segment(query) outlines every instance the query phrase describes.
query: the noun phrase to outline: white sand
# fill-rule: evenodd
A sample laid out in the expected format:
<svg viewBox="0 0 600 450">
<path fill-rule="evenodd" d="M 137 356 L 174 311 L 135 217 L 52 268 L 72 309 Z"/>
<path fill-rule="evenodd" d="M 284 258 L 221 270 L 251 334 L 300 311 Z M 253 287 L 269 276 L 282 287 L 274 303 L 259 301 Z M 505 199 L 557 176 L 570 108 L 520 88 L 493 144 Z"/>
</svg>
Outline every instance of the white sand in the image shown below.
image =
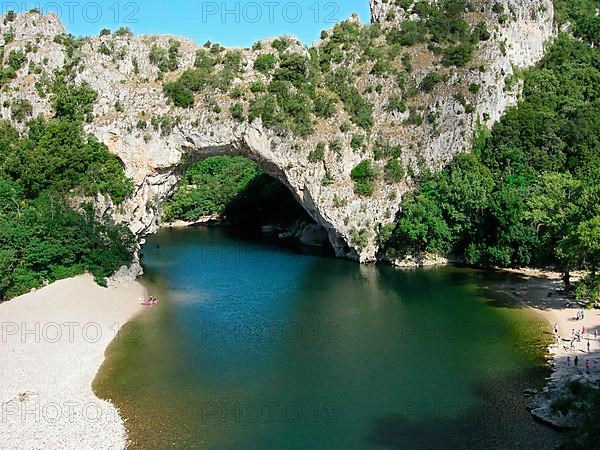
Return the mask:
<svg viewBox="0 0 600 450">
<path fill-rule="evenodd" d="M 577 320 L 577 314 L 582 308 L 575 302 L 564 297 L 562 290 L 563 284 L 559 273 L 527 269 L 507 271 L 525 278 L 527 282 L 520 291 L 506 291 L 506 293 L 515 297 L 525 305 L 540 313 L 551 325 L 553 335 L 555 324 L 559 330 L 548 349 L 552 374 L 548 379 L 544 394 L 538 397 L 532 411 L 535 416 L 558 427 L 573 426 L 574 416 L 566 417 L 559 413 L 552 411 L 550 407 L 553 400 L 567 390 L 567 386 L 570 381 L 576 381 L 592 384 L 600 380 L 600 311 L 596 309 L 585 310 L 584 320 Z M 572 339 L 572 331 L 581 333 L 580 339 Z M 584 273 L 574 273 L 573 281 L 580 277 Z M 586 360 L 590 366 L 588 371 L 586 367 Z M 575 357 L 579 359 L 575 366 Z"/>
<path fill-rule="evenodd" d="M 114 405 L 99 399 L 94 395 L 91 385 L 104 359 L 105 351 L 119 329 L 140 310 L 139 298 L 145 296 L 145 290 L 141 284 L 132 281 L 117 288 L 105 289 L 96 285 L 90 275 L 57 282 L 34 293 L 25 295 L 0 305 L 0 449 L 45 449 L 68 448 L 77 449 L 124 448 L 126 441 L 126 431 Z"/>
<path fill-rule="evenodd" d="M 525 289 L 512 295 L 517 294 L 517 298 L 527 306 L 535 310 L 548 320 L 552 327 L 558 325 L 558 333 L 548 350 L 553 357 L 554 371 L 551 380 L 555 381 L 575 375 L 581 375 L 584 381 L 593 381 L 600 376 L 600 311 L 595 309 L 585 310 L 584 320 L 577 320 L 577 313 L 582 309 L 572 300 L 567 300 L 559 291 L 564 287 L 559 273 L 530 269 L 506 270 L 527 279 Z M 580 340 L 575 340 L 571 348 L 572 330 L 582 332 Z M 590 369 L 589 374 L 585 369 L 585 359 L 589 359 Z M 574 356 L 578 356 L 579 364 L 574 366 Z M 574 279 L 579 278 L 584 273 L 574 273 Z M 590 352 L 586 347 L 590 342 Z M 596 330 L 598 337 L 593 336 Z M 569 307 L 565 306 L 568 301 Z"/>
</svg>

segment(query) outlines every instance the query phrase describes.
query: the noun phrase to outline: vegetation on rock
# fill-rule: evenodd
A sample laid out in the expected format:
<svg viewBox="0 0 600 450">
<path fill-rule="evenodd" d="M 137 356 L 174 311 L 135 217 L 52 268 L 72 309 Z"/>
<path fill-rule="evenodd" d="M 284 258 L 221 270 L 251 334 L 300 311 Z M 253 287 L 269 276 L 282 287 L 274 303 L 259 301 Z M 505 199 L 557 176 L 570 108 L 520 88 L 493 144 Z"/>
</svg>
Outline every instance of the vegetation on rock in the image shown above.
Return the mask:
<svg viewBox="0 0 600 450">
<path fill-rule="evenodd" d="M 600 57 L 597 50 L 566 35 L 559 35 L 538 66 L 524 72 L 523 96 L 518 105 L 510 109 L 489 134 L 480 126 L 473 155 L 460 155 L 441 172 L 422 174 L 418 191 L 405 198 L 388 249 L 393 254 L 424 253 L 453 254 L 474 266 L 493 267 L 543 266 L 552 265 L 559 267 L 566 273 L 577 268 L 587 268 L 591 274 L 577 291 L 580 295 L 600 300 L 597 273 L 600 266 L 600 138 Z"/>
<path fill-rule="evenodd" d="M 167 221 L 183 220 L 193 222 L 207 216 L 219 215 L 226 219 L 227 223 L 246 226 L 268 224 L 289 225 L 300 219 L 309 219 L 302 208 L 293 198 L 288 189 L 279 182 L 266 174 L 257 164 L 243 157 L 219 156 L 208 158 L 192 165 L 187 169 L 174 194 L 163 206 L 163 219 Z"/>
<path fill-rule="evenodd" d="M 249 185 L 262 171 L 259 166 L 243 157 L 213 157 L 194 164 L 188 168 L 175 193 L 163 206 L 163 218 L 167 221 L 183 220 L 188 221 L 195 221 L 204 216 L 208 216 L 222 214 L 229 203 L 243 191 L 247 189 Z"/>
<path fill-rule="evenodd" d="M 117 205 L 132 192 L 132 183 L 125 176 L 119 160 L 108 152 L 107 148 L 93 137 L 84 134 L 82 121 L 91 111 L 91 106 L 96 97 L 95 93 L 85 86 L 76 87 L 66 83 L 62 75 L 58 73 L 52 86 L 55 111 L 54 117 L 49 119 L 39 117 L 29 121 L 25 132 L 21 134 L 7 121 L 0 122 L 0 273 L 0 300 L 14 297 L 53 281 L 91 271 L 100 283 L 122 265 L 130 264 L 136 243 L 133 235 L 126 227 L 95 216 L 91 203 L 81 203 L 82 199 L 90 198 L 100 193 L 110 196 Z M 23 101 L 13 103 L 12 115 L 15 120 L 25 120 L 31 112 L 31 105 Z"/>
</svg>

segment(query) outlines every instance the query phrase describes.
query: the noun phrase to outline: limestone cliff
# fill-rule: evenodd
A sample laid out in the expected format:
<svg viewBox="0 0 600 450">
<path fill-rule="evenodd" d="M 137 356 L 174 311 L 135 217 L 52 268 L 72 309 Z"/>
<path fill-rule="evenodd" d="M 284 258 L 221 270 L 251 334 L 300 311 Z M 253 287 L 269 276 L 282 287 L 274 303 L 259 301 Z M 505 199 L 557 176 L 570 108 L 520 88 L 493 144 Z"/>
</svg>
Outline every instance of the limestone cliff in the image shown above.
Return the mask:
<svg viewBox="0 0 600 450">
<path fill-rule="evenodd" d="M 16 78 L 9 82 L 0 93 L 0 115 L 11 120 L 10 104 L 17 98 L 31 101 L 34 115 L 51 113 L 50 97 L 43 87 L 54 71 L 70 63 L 74 68 L 74 83 L 88 83 L 99 95 L 86 130 L 99 138 L 122 161 L 127 174 L 134 181 L 135 193 L 124 204 L 116 207 L 106 198 L 97 198 L 99 209 L 128 225 L 140 237 L 158 230 L 161 202 L 171 194 L 186 164 L 213 155 L 244 155 L 260 163 L 267 172 L 284 183 L 313 218 L 326 229 L 337 255 L 366 262 L 375 260 L 378 248 L 378 233 L 382 226 L 393 222 L 403 194 L 413 187 L 415 174 L 424 168 L 439 169 L 457 153 L 468 151 L 478 119 L 490 127 L 516 99 L 520 84 L 510 82 L 516 70 L 533 64 L 543 56 L 544 44 L 553 33 L 553 9 L 551 0 L 501 0 L 509 19 L 500 21 L 492 2 L 474 1 L 475 7 L 465 12 L 468 23 L 486 22 L 492 38 L 478 44 L 471 62 L 464 67 L 453 69 L 441 68 L 440 57 L 421 44 L 405 49 L 412 62 L 412 70 L 407 75 L 407 82 L 417 87 L 432 70 L 443 71 L 447 79 L 429 92 L 419 92 L 405 99 L 409 109 L 401 112 L 385 107 L 396 89 L 394 78 L 375 75 L 358 58 L 352 66 L 356 74 L 355 85 L 374 107 L 374 124 L 367 134 L 367 143 L 358 150 L 350 145 L 353 133 L 361 131 L 353 123 L 340 129 L 340 125 L 350 122 L 348 114 L 340 105 L 331 119 L 317 121 L 313 135 L 300 137 L 266 128 L 258 118 L 251 123 L 238 121 L 230 114 L 231 96 L 217 91 L 198 96 L 193 108 L 179 108 L 168 102 L 163 92 L 163 81 L 176 79 L 184 70 L 193 66 L 199 46 L 190 40 L 169 36 L 134 36 L 124 33 L 89 38 L 74 52 L 57 38 L 67 32 L 56 16 L 27 13 L 0 24 L 5 62 L 11 50 L 22 50 L 28 59 Z M 378 179 L 371 197 L 356 195 L 350 173 L 364 159 L 375 159 L 375 166 L 383 171 L 383 163 L 374 158 L 376 142 L 382 140 L 402 148 L 401 162 L 407 172 L 403 180 L 390 183 Z M 244 88 L 256 81 L 266 81 L 264 75 L 252 68 L 257 56 L 273 49 L 271 39 L 252 50 L 242 49 L 242 71 L 232 83 Z M 372 19 L 388 29 L 398 26 L 399 20 L 410 15 L 393 1 L 371 0 Z M 153 47 L 168 48 L 174 40 L 179 42 L 177 68 L 166 73 L 164 80 L 149 55 Z M 341 147 L 326 151 L 322 161 L 311 162 L 307 156 L 320 142 L 340 141 Z M 309 49 L 295 41 L 287 51 L 308 55 Z M 407 120 L 413 111 L 433 120 Z M 475 92 L 467 87 L 475 84 L 481 87 Z"/>
</svg>

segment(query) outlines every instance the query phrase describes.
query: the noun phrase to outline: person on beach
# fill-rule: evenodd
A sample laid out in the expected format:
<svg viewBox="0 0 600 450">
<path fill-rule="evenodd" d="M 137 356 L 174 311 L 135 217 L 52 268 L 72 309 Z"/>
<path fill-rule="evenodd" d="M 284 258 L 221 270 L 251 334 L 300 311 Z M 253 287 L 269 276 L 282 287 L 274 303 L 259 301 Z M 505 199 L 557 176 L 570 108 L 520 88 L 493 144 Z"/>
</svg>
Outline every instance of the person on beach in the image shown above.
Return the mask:
<svg viewBox="0 0 600 450">
<path fill-rule="evenodd" d="M 588 339 L 587 344 L 587 350 L 589 354 L 590 351 L 590 343 Z"/>
<path fill-rule="evenodd" d="M 570 363 L 570 356 L 567 356 L 567 364 L 569 367 Z"/>
<path fill-rule="evenodd" d="M 581 320 L 584 320 L 584 317 L 585 311 L 583 307 L 581 310 Z"/>
<path fill-rule="evenodd" d="M 576 368 L 578 365 L 578 356 L 575 356 L 574 360 L 574 364 Z"/>
<path fill-rule="evenodd" d="M 589 373 L 589 359 L 586 359 L 585 364 L 586 368 L 586 372 Z"/>
</svg>

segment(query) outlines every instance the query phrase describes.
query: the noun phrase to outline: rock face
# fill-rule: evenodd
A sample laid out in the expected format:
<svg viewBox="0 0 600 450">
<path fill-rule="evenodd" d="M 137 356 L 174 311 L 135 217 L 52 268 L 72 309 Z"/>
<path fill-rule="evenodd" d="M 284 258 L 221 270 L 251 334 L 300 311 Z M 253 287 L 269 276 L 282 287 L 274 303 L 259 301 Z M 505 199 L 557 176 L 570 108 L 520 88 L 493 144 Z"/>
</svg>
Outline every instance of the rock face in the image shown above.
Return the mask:
<svg viewBox="0 0 600 450">
<path fill-rule="evenodd" d="M 98 198 L 101 212 L 126 222 L 139 237 L 158 230 L 161 202 L 171 194 L 187 163 L 217 155 L 244 155 L 262 165 L 267 172 L 285 184 L 314 220 L 325 228 L 337 255 L 367 262 L 376 260 L 379 229 L 394 220 L 402 195 L 413 187 L 415 175 L 425 167 L 437 170 L 450 161 L 455 154 L 469 150 L 478 119 L 490 127 L 517 98 L 519 83 L 512 86 L 504 81 L 513 77 L 515 69 L 532 65 L 542 57 L 545 42 L 553 33 L 553 9 L 551 0 L 501 0 L 511 19 L 500 25 L 490 2 L 478 2 L 470 22 L 485 20 L 492 35 L 491 39 L 479 45 L 471 65 L 449 73 L 447 84 L 409 100 L 425 117 L 436 117 L 435 123 L 405 124 L 410 112 L 391 112 L 385 107 L 394 88 L 391 79 L 382 79 L 367 73 L 358 78 L 357 84 L 367 100 L 373 104 L 375 124 L 370 131 L 371 142 L 380 137 L 403 148 L 401 160 L 408 174 L 403 181 L 389 184 L 379 180 L 371 197 L 365 198 L 355 194 L 350 172 L 362 160 L 373 159 L 373 145 L 368 145 L 358 152 L 350 146 L 352 134 L 361 130 L 354 126 L 348 131 L 340 131 L 340 125 L 349 119 L 340 106 L 335 116 L 318 124 L 314 135 L 303 138 L 277 134 L 263 126 L 260 120 L 240 123 L 229 114 L 233 99 L 218 92 L 211 92 L 212 100 L 220 106 L 220 114 L 204 99 L 197 98 L 194 108 L 182 109 L 168 103 L 164 95 L 157 66 L 150 61 L 149 55 L 153 44 L 167 49 L 173 39 L 180 42 L 177 70 L 166 74 L 167 81 L 177 78 L 182 71 L 193 66 L 198 45 L 189 40 L 170 36 L 148 36 L 112 35 L 89 38 L 78 52 L 76 83 L 88 83 L 98 94 L 93 117 L 85 129 L 107 145 L 110 151 L 119 157 L 135 186 L 135 195 L 117 208 L 106 198 Z M 1 105 L 18 98 L 31 100 L 34 115 L 51 113 L 49 97 L 40 95 L 36 82 L 73 58 L 55 37 L 66 32 L 56 16 L 30 13 L 0 25 L 2 35 L 11 32 L 15 39 L 5 45 L 5 61 L 9 52 L 35 46 L 35 51 L 27 51 L 27 62 L 17 78 L 0 95 L 0 114 L 10 119 L 10 108 Z M 417 86 L 429 71 L 440 69 L 439 61 L 422 47 L 410 48 L 414 68 L 409 76 Z M 370 0 L 373 20 L 389 28 L 406 13 L 392 1 Z M 254 81 L 265 81 L 264 76 L 251 68 L 257 55 L 271 49 L 271 41 L 262 41 L 262 50 L 242 50 L 244 71 L 233 84 L 247 85 Z M 309 162 L 308 155 L 319 142 L 329 142 L 335 138 L 341 141 L 342 149 L 327 152 L 322 163 Z M 308 49 L 296 42 L 288 51 L 308 55 Z M 482 86 L 476 94 L 464 89 L 470 82 Z M 462 103 L 456 96 L 456 91 L 464 93 Z M 32 71 L 31 67 L 42 67 L 41 71 Z M 333 181 L 324 184 L 325 176 Z M 377 85 L 378 89 L 365 89 Z"/>
</svg>

